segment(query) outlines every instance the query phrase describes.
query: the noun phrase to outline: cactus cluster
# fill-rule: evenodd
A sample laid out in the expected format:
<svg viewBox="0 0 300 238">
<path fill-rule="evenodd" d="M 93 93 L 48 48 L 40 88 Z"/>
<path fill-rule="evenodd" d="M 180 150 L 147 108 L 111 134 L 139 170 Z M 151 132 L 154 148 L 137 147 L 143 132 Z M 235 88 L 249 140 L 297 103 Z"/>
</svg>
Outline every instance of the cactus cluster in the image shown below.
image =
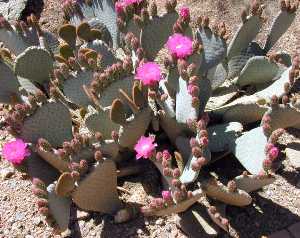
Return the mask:
<svg viewBox="0 0 300 238">
<path fill-rule="evenodd" d="M 12 155 L 18 148 L 12 149 L 10 142 L 4 145 L 3 156 L 32 178 L 34 194 L 39 198 L 38 207 L 50 225 L 62 231 L 68 229 L 72 201 L 80 209 L 105 213 L 115 216 L 115 222 L 125 222 L 133 218 L 140 212 L 146 216 L 161 216 L 179 213 L 181 217 L 180 224 L 185 227 L 190 216 L 207 217 L 225 231 L 229 231 L 230 223 L 215 201 L 242 207 L 252 203 L 250 193 L 275 181 L 273 174 L 278 166 L 280 152 L 277 146 L 278 140 L 287 127 L 300 127 L 300 99 L 298 93 L 300 57 L 281 52 L 274 54 L 268 53 L 294 20 L 299 2 L 281 1 L 281 10 L 275 19 L 263 48 L 254 41 L 264 22 L 262 15 L 263 9 L 258 1 L 253 2 L 249 11 L 244 10 L 241 15 L 242 23 L 229 44 L 224 22 L 212 25 L 208 17 L 199 17 L 192 28 L 190 13 L 187 7 L 178 8 L 176 0 L 166 0 L 164 15 L 158 15 L 156 4 L 145 0 L 65 0 L 63 7 L 67 23 L 61 26 L 56 35 L 41 29 L 36 17 L 32 15 L 23 21 L 10 22 L 0 15 L 0 41 L 4 42 L 0 50 L 0 102 L 8 105 L 4 123 L 9 133 L 27 146 L 30 151 L 29 155 L 23 151 L 21 160 Z M 153 163 L 161 175 L 161 196 L 155 198 L 147 205 L 140 208 L 120 199 L 118 183 L 118 178 L 142 172 L 137 166 L 145 158 Z M 229 154 L 233 154 L 247 171 L 237 177 L 222 178 L 226 185 L 214 176 L 209 165 Z M 199 222 L 197 226 L 205 225 Z"/>
</svg>

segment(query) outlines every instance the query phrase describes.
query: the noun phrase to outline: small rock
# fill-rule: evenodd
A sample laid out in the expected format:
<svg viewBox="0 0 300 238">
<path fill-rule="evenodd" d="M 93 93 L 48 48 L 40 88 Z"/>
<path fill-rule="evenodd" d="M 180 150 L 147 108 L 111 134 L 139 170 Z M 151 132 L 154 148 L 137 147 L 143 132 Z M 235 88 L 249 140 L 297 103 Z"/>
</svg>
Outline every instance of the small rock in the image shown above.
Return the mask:
<svg viewBox="0 0 300 238">
<path fill-rule="evenodd" d="M 15 172 L 13 168 L 5 168 L 1 170 L 0 178 L 3 180 L 10 179 L 8 178 L 12 177 L 12 174 L 13 176 Z"/>
<path fill-rule="evenodd" d="M 296 144 L 298 145 L 292 148 L 286 148 L 285 153 L 286 151 L 286 155 L 290 162 L 293 167 L 297 169 L 300 168 L 300 144 Z"/>
<path fill-rule="evenodd" d="M 70 237 L 71 235 L 71 230 L 67 229 L 67 230 L 61 233 L 61 237 L 64 238 Z"/>
<path fill-rule="evenodd" d="M 172 226 L 169 224 L 165 226 L 165 230 L 168 232 L 171 232 L 172 230 Z"/>
<path fill-rule="evenodd" d="M 35 238 L 31 235 L 26 235 L 25 238 Z"/>
<path fill-rule="evenodd" d="M 79 211 L 78 209 L 77 214 L 77 219 L 79 220 L 83 220 L 88 218 L 89 217 L 89 213 L 84 211 Z"/>
<path fill-rule="evenodd" d="M 8 201 L 9 199 L 8 195 L 6 195 L 3 197 L 3 201 Z"/>
<path fill-rule="evenodd" d="M 37 226 L 41 223 L 41 218 L 39 217 L 35 217 L 33 220 L 33 224 Z"/>
<path fill-rule="evenodd" d="M 138 229 L 137 232 L 137 234 L 141 235 L 143 232 L 143 230 L 142 229 Z"/>
<path fill-rule="evenodd" d="M 25 218 L 25 214 L 20 212 L 16 212 L 15 215 L 15 220 L 17 221 L 21 221 Z"/>
<path fill-rule="evenodd" d="M 156 220 L 155 224 L 160 226 L 163 225 L 164 225 L 164 220 L 160 218 L 157 220 Z"/>
</svg>

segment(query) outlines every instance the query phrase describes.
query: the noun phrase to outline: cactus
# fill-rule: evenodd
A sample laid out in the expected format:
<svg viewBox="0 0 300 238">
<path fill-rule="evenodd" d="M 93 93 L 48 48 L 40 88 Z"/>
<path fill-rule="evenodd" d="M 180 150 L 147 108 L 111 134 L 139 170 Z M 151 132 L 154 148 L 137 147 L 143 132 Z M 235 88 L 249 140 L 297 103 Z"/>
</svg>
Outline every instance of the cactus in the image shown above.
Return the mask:
<svg viewBox="0 0 300 238">
<path fill-rule="evenodd" d="M 68 229 L 70 203 L 74 202 L 80 209 L 112 214 L 116 223 L 126 222 L 141 213 L 146 216 L 163 216 L 180 212 L 180 224 L 184 230 L 194 225 L 194 230 L 216 235 L 217 226 L 228 233 L 230 225 L 223 212 L 225 204 L 241 207 L 251 205 L 252 199 L 249 193 L 272 183 L 279 161 L 277 157 L 282 155 L 277 144 L 286 127 L 296 127 L 300 126 L 299 91 L 299 56 L 292 57 L 283 51 L 273 54 L 267 54 L 294 19 L 298 5 L 282 5 L 282 10 L 276 18 L 263 49 L 254 40 L 264 23 L 262 16 L 263 8 L 255 1 L 251 7 L 251 14 L 244 10 L 242 14 L 243 23 L 239 28 L 230 44 L 226 43 L 228 36 L 224 22 L 213 26 L 207 16 L 198 17 L 196 24 L 191 24 L 189 9 L 184 7 L 177 11 L 176 0 L 166 0 L 164 15 L 158 15 L 156 4 L 144 0 L 126 1 L 97 0 L 83 1 L 65 0 L 63 7 L 67 22 L 59 28 L 56 36 L 40 29 L 37 19 L 33 14 L 27 18 L 27 22 L 17 21 L 14 25 L 0 15 L 0 39 L 5 47 L 0 47 L 0 102 L 9 104 L 4 123 L 8 132 L 30 148 L 30 155 L 24 150 L 24 156 L 16 160 L 9 149 L 2 156 L 34 178 L 34 192 L 39 198 L 39 209 L 51 226 L 62 231 Z M 160 176 L 150 177 L 162 186 L 161 197 L 153 197 L 150 203 L 139 209 L 122 197 L 122 203 L 117 191 L 120 177 L 135 174 L 138 180 L 144 164 L 133 159 L 134 154 L 137 160 L 149 159 Z M 211 164 L 229 154 L 233 155 L 250 174 L 246 172 L 234 178 L 234 172 L 223 178 L 211 178 L 215 171 Z M 216 225 L 210 226 L 209 221 Z"/>
</svg>

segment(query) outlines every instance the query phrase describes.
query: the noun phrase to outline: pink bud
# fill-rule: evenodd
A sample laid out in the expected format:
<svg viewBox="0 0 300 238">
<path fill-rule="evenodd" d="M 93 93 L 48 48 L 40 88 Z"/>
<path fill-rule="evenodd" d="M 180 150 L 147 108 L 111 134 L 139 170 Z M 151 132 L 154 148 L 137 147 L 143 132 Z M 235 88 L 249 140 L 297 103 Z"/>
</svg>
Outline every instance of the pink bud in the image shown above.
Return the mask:
<svg viewBox="0 0 300 238">
<path fill-rule="evenodd" d="M 184 19 L 182 20 L 186 20 L 190 19 L 190 11 L 188 7 L 184 6 L 185 7 L 181 7 L 181 9 L 179 11 L 180 16 Z"/>
<path fill-rule="evenodd" d="M 163 159 L 170 160 L 171 158 L 171 156 L 168 150 L 165 150 L 161 153 L 163 153 Z"/>
<path fill-rule="evenodd" d="M 171 192 L 169 191 L 162 191 L 162 198 L 166 201 L 171 200 L 172 196 L 171 198 Z"/>
<path fill-rule="evenodd" d="M 190 147 L 193 147 L 191 148 L 198 146 L 199 146 L 199 144 L 196 138 L 191 138 L 190 141 Z"/>
<path fill-rule="evenodd" d="M 268 153 L 269 158 L 273 161 L 274 160 L 278 157 L 279 153 L 279 152 L 278 148 L 274 146 L 273 149 L 272 147 Z"/>
<path fill-rule="evenodd" d="M 209 142 L 208 138 L 206 137 L 201 137 L 200 140 L 200 144 L 204 146 L 207 146 Z"/>
<path fill-rule="evenodd" d="M 163 156 L 162 152 L 157 152 L 156 157 L 157 162 L 160 162 L 161 164 Z"/>
</svg>

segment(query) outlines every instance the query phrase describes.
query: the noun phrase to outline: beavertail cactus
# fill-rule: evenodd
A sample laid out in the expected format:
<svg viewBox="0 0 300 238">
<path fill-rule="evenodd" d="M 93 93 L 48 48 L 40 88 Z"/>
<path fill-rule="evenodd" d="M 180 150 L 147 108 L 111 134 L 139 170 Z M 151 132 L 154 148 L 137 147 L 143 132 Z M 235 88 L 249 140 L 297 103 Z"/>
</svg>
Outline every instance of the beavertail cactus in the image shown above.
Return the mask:
<svg viewBox="0 0 300 238">
<path fill-rule="evenodd" d="M 242 23 L 227 46 L 228 32 L 224 21 L 213 25 L 207 16 L 199 16 L 194 24 L 188 7 L 177 7 L 177 0 L 168 0 L 165 4 L 165 13 L 159 16 L 157 4 L 143 0 L 99 0 L 77 1 L 64 0 L 63 7 L 66 22 L 57 30 L 57 36 L 41 29 L 36 16 L 32 15 L 12 23 L 9 18 L 0 15 L 0 40 L 3 44 L 0 49 L 0 102 L 7 104 L 4 127 L 15 138 L 3 145 L 2 156 L 32 178 L 39 209 L 51 226 L 60 231 L 68 230 L 71 202 L 84 211 L 106 213 L 113 216 L 115 223 L 121 223 L 133 219 L 140 213 L 146 216 L 162 216 L 180 213 L 180 226 L 184 229 L 194 225 L 193 230 L 213 235 L 217 234 L 216 225 L 226 232 L 230 231 L 230 221 L 226 219 L 225 204 L 242 207 L 251 205 L 252 200 L 250 193 L 275 181 L 274 174 L 283 155 L 278 144 L 287 127 L 300 127 L 299 78 L 299 55 L 291 56 L 283 51 L 273 54 L 268 53 L 294 20 L 298 6 L 296 2 L 281 1 L 281 11 L 275 19 L 263 48 L 254 40 L 264 24 L 263 7 L 255 0 L 249 10 L 241 13 Z M 122 181 L 131 179 L 130 175 L 135 175 L 135 181 L 143 179 L 140 173 L 149 173 L 158 196 L 153 193 L 149 203 L 142 206 L 130 203 L 126 196 L 122 197 L 117 193 L 127 191 L 118 185 L 122 176 Z M 247 171 L 238 177 L 234 171 L 226 176 L 217 178 L 214 173 L 221 164 L 209 165 L 229 155 L 235 157 Z"/>
</svg>

